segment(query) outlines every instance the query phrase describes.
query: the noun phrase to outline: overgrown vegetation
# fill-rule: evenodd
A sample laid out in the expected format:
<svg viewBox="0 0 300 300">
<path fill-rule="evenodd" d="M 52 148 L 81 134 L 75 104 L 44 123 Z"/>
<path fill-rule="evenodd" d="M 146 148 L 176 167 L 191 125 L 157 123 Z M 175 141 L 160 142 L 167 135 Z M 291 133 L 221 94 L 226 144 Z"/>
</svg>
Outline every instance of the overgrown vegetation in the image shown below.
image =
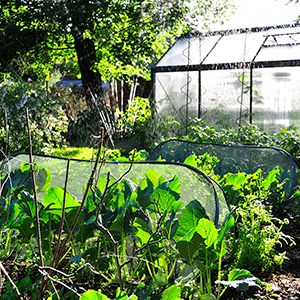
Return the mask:
<svg viewBox="0 0 300 300">
<path fill-rule="evenodd" d="M 228 280 L 223 281 L 222 259 L 226 253 L 225 236 L 235 223 L 230 213 L 221 228 L 216 228 L 199 201 L 194 200 L 185 206 L 181 200 L 181 184 L 176 175 L 169 179 L 161 177 L 155 170 L 149 169 L 141 181 L 129 177 L 114 179 L 112 175 L 103 173 L 94 186 L 92 174 L 81 203 L 66 192 L 67 180 L 64 187 L 50 187 L 52 178 L 50 172 L 36 164 L 34 166 L 36 177 L 36 192 L 31 182 L 27 180 L 30 175 L 31 169 L 29 164 L 22 163 L 20 168 L 11 173 L 1 174 L 2 190 L 1 222 L 2 230 L 2 260 L 25 261 L 28 274 L 24 279 L 33 288 L 24 291 L 27 297 L 34 299 L 41 299 L 42 295 L 55 299 L 62 297 L 89 299 L 100 292 L 85 292 L 81 297 L 79 287 L 85 282 L 90 286 L 98 287 L 106 291 L 105 295 L 113 297 L 115 284 L 119 289 L 115 297 L 129 293 L 139 297 L 146 294 L 153 299 L 165 299 L 166 295 L 171 295 L 171 291 L 176 292 L 171 299 L 179 299 L 180 295 L 187 298 L 219 299 L 228 285 L 242 287 L 256 285 L 258 281 L 246 270 L 231 270 L 228 275 Z M 5 298 L 17 299 L 23 285 L 11 286 L 11 281 L 1 295 Z M 216 279 L 218 287 L 218 295 L 212 296 Z M 37 202 L 35 192 L 42 195 L 41 200 Z M 67 279 L 72 275 L 72 282 Z M 183 287 L 188 284 L 188 291 Z"/>
</svg>

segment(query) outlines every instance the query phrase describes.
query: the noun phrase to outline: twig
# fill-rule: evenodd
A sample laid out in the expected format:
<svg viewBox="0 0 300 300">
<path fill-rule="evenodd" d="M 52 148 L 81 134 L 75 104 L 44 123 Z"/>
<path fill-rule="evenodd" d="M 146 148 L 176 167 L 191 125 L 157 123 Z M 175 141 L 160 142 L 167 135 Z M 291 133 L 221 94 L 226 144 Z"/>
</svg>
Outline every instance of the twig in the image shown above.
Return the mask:
<svg viewBox="0 0 300 300">
<path fill-rule="evenodd" d="M 62 211 L 62 215 L 60 224 L 59 231 L 58 239 L 55 251 L 52 259 L 51 266 L 52 267 L 54 266 L 59 250 L 61 239 L 63 228 L 64 219 L 65 215 L 65 208 L 67 185 L 69 174 L 70 163 L 70 159 L 68 159 L 67 164 L 66 170 L 66 174 L 64 190 L 63 202 Z M 43 293 L 49 281 L 49 277 L 47 276 L 45 276 L 42 281 L 40 288 L 40 293 Z M 55 269 L 53 269 L 53 271 L 50 267 L 50 270 L 48 274 L 50 277 Z"/>
<path fill-rule="evenodd" d="M 115 255 L 114 256 L 116 264 L 118 274 L 119 284 L 120 290 L 123 291 L 123 281 L 122 277 L 121 266 L 119 258 L 118 243 L 114 238 L 109 230 L 96 220 L 95 224 L 99 230 L 100 230 L 107 235 L 112 244 L 113 244 L 114 250 Z"/>
<path fill-rule="evenodd" d="M 152 233 L 147 242 L 147 243 L 140 247 L 135 250 L 131 258 L 126 261 L 125 262 L 121 264 L 121 268 L 127 264 L 129 264 L 133 259 L 136 254 L 144 249 L 149 246 L 153 244 L 155 244 L 160 242 L 164 239 L 157 240 L 155 241 L 151 241 L 151 240 L 159 231 L 160 230 L 162 221 L 164 217 L 164 215 L 161 215 L 159 221 L 158 221 L 156 230 Z"/>
<path fill-rule="evenodd" d="M 47 274 L 48 273 L 41 270 L 39 270 L 40 272 L 43 276 L 47 276 L 48 279 L 52 282 L 58 283 L 59 284 L 63 286 L 74 293 L 77 297 L 81 297 L 81 295 L 76 291 L 64 283 L 60 281 L 53 278 Z"/>
<path fill-rule="evenodd" d="M 35 205 L 36 224 L 38 249 L 40 261 L 40 266 L 44 266 L 42 251 L 41 241 L 41 237 L 40 224 L 39 215 L 38 202 L 37 195 L 35 178 L 34 173 L 34 168 L 32 156 L 32 147 L 31 136 L 29 118 L 28 112 L 28 108 L 26 108 L 26 112 L 27 128 L 28 132 L 29 150 L 29 159 L 31 171 L 31 175 L 33 188 L 33 193 Z"/>
<path fill-rule="evenodd" d="M 59 273 L 59 274 L 64 276 L 64 277 L 68 278 L 72 277 L 82 269 L 86 267 L 89 267 L 92 273 L 99 275 L 100 273 L 94 270 L 94 267 L 89 263 L 87 263 L 83 265 L 82 266 L 75 270 L 75 272 L 71 274 L 67 274 L 59 270 L 52 267 L 43 266 L 45 267 L 39 267 L 40 270 L 46 270 L 48 269 L 53 271 L 54 272 Z"/>
<path fill-rule="evenodd" d="M 6 271 L 1 261 L 0 263 L 0 267 L 3 272 L 9 281 L 16 293 L 21 300 L 25 299 L 21 296 L 21 294 L 18 289 L 16 285 L 15 285 L 13 281 L 10 277 L 8 273 Z"/>
</svg>

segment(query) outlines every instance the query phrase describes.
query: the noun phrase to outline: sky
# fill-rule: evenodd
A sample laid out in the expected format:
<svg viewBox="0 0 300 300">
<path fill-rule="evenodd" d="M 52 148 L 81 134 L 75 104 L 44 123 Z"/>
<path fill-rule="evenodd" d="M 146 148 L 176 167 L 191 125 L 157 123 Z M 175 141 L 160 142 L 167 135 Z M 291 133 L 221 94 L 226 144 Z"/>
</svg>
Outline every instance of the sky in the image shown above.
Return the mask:
<svg viewBox="0 0 300 300">
<path fill-rule="evenodd" d="M 234 29 L 250 27 L 258 27 L 275 25 L 288 24 L 292 23 L 300 14 L 300 2 L 296 4 L 295 3 L 291 3 L 287 5 L 288 0 L 235 0 L 237 8 L 235 14 L 231 16 L 227 22 L 223 25 L 217 25 L 211 26 L 212 31 L 213 30 Z"/>
</svg>

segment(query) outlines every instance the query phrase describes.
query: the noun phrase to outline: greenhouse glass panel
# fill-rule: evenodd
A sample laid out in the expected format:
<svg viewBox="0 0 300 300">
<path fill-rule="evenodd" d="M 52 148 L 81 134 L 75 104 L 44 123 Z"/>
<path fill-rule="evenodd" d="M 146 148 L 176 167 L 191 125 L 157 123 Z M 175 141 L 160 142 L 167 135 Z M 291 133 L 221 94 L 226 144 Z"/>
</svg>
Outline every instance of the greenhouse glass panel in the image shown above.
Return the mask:
<svg viewBox="0 0 300 300">
<path fill-rule="evenodd" d="M 288 68 L 273 68 L 261 69 L 256 73 L 257 77 L 254 86 L 254 92 L 255 96 L 253 100 L 253 123 L 259 126 L 263 130 L 272 133 L 280 131 L 282 127 L 287 128 L 299 128 L 300 122 L 300 98 L 299 94 L 300 78 L 300 67 L 290 67 Z"/>
<path fill-rule="evenodd" d="M 185 126 L 189 123 L 189 120 L 198 116 L 198 72 L 192 71 L 194 72 L 180 72 L 158 73 L 156 77 L 156 91 L 155 89 L 156 98 L 160 100 L 156 103 L 159 109 L 158 112 L 164 115 L 171 115 L 175 117 L 175 119 Z"/>
<path fill-rule="evenodd" d="M 206 71 L 202 73 L 202 79 L 201 109 L 202 113 L 201 116 L 207 123 L 217 127 L 221 126 L 226 128 L 235 127 L 239 124 L 243 125 L 247 125 L 247 117 L 249 113 L 249 73 L 243 73 L 243 70 L 220 70 L 218 71 Z M 242 117 L 240 120 L 240 114 Z"/>
<path fill-rule="evenodd" d="M 199 64 L 207 55 L 212 48 L 217 42 L 219 38 L 218 36 L 212 36 L 210 37 L 206 37 L 205 39 L 200 37 L 189 38 L 185 38 L 178 40 L 170 50 L 166 54 L 157 64 L 157 66 L 167 66 L 186 65 L 191 64 L 189 65 Z"/>
<path fill-rule="evenodd" d="M 281 61 L 288 60 L 292 60 L 299 59 L 300 47 L 300 45 L 290 45 L 288 46 L 277 46 L 263 47 L 256 58 L 255 61 L 276 61 L 283 60 Z"/>
<path fill-rule="evenodd" d="M 264 38 L 262 33 L 251 33 L 247 33 L 224 36 L 217 45 L 212 51 L 205 61 L 205 64 L 232 63 L 237 62 L 252 61 L 258 51 L 260 47 L 263 42 Z"/>
</svg>

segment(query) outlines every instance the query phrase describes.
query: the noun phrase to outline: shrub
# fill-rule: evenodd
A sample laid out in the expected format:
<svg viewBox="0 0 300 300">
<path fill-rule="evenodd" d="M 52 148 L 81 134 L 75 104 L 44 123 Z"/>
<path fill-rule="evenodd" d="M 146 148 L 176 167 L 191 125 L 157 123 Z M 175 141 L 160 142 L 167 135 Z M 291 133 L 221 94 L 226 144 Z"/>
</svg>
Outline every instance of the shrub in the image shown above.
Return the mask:
<svg viewBox="0 0 300 300">
<path fill-rule="evenodd" d="M 129 139 L 130 141 L 131 149 L 135 147 L 139 149 L 145 149 L 149 150 L 153 145 L 159 141 L 171 136 L 176 136 L 181 125 L 171 116 L 167 117 L 161 116 L 157 114 L 153 114 L 149 99 L 137 97 L 134 100 L 129 102 L 125 112 L 119 111 L 118 108 L 116 112 L 117 122 L 117 129 L 114 137 L 122 141 Z"/>
<path fill-rule="evenodd" d="M 6 142 L 8 142 L 8 153 L 26 151 L 28 147 L 25 109 L 27 106 L 29 112 L 31 128 L 33 151 L 38 152 L 46 153 L 50 152 L 51 148 L 60 146 L 66 142 L 62 134 L 67 131 L 67 119 L 64 112 L 61 107 L 61 100 L 49 96 L 44 86 L 38 83 L 30 82 L 25 82 L 21 79 L 12 81 L 8 80 L 0 86 L 1 107 L 0 112 L 0 121 L 1 125 L 0 138 L 0 146 L 2 150 L 6 149 Z M 8 138 L 6 135 L 6 124 L 8 131 Z"/>
</svg>

